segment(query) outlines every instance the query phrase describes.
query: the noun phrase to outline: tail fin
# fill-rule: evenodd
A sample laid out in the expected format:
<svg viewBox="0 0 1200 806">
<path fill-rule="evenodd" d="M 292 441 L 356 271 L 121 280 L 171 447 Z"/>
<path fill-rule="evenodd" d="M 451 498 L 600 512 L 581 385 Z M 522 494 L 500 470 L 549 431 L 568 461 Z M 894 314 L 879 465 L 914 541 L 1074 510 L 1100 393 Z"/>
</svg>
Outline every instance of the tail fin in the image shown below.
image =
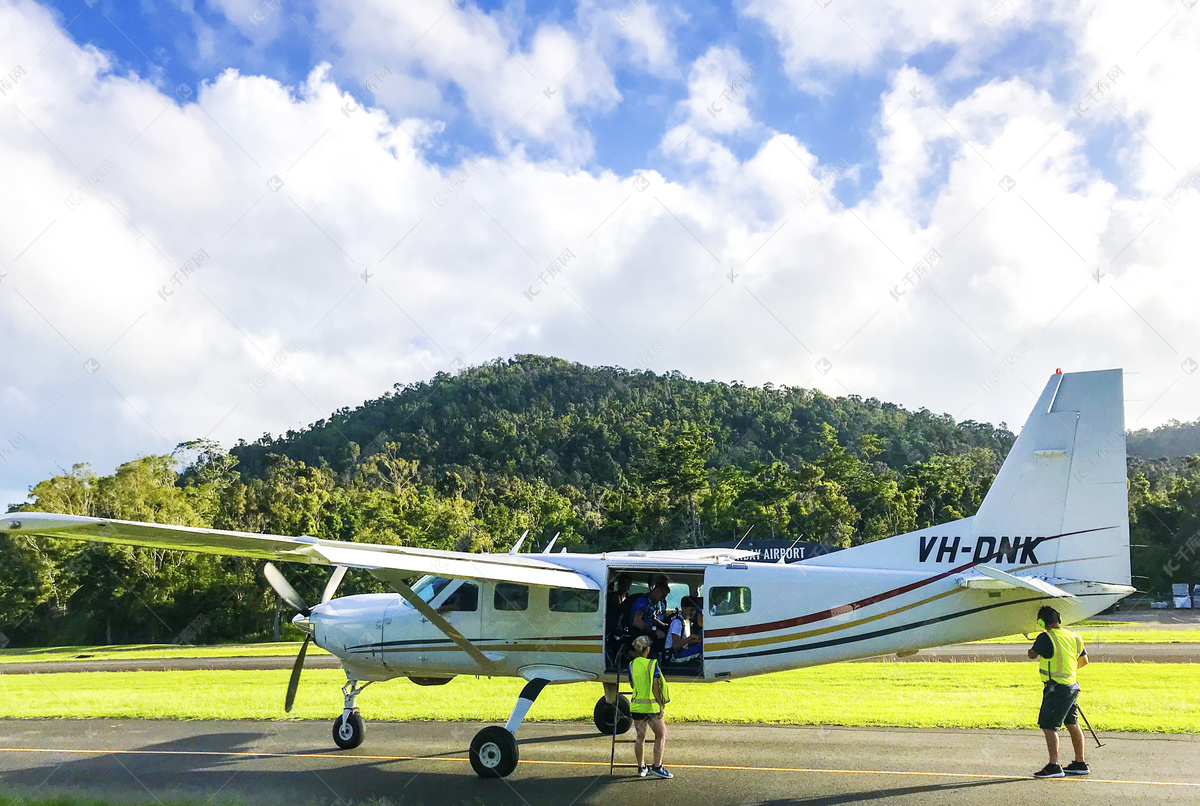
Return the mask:
<svg viewBox="0 0 1200 806">
<path fill-rule="evenodd" d="M 1037 552 L 1043 571 L 1057 577 L 1125 585 L 1130 583 L 1130 566 L 1122 371 L 1118 369 L 1052 375 L 973 520 L 976 536 L 1060 536 Z"/>
<path fill-rule="evenodd" d="M 1129 586 L 1130 570 L 1122 370 L 1109 370 L 1052 375 L 975 516 L 802 561 L 807 565 L 904 570 L 966 570 L 979 565 L 1032 576 Z"/>
</svg>

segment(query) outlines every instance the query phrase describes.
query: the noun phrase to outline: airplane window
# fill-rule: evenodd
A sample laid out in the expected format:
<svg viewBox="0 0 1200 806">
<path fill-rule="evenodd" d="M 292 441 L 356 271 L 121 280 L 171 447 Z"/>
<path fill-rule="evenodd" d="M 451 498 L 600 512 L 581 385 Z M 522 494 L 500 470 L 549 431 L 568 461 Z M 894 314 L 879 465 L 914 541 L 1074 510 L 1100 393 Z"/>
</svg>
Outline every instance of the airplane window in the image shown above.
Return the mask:
<svg viewBox="0 0 1200 806">
<path fill-rule="evenodd" d="M 495 587 L 493 607 L 497 611 L 524 611 L 528 609 L 529 595 L 529 586 L 511 583 L 497 583 Z"/>
<path fill-rule="evenodd" d="M 452 579 L 431 575 L 425 575 L 413 586 L 413 590 L 424 602 L 429 602 L 440 593 Z M 406 606 L 413 606 L 405 601 Z"/>
<path fill-rule="evenodd" d="M 737 614 L 749 612 L 751 608 L 751 589 L 747 587 L 713 587 L 709 592 L 709 611 L 712 616 L 719 616 Z"/>
<path fill-rule="evenodd" d="M 567 612 L 586 613 L 597 612 L 599 608 L 599 591 L 594 591 L 565 588 L 549 588 L 549 610 L 557 612 Z"/>
<path fill-rule="evenodd" d="M 471 582 L 463 582 L 458 588 L 454 590 L 438 608 L 439 612 L 475 612 L 478 608 L 478 588 L 476 584 Z"/>
</svg>

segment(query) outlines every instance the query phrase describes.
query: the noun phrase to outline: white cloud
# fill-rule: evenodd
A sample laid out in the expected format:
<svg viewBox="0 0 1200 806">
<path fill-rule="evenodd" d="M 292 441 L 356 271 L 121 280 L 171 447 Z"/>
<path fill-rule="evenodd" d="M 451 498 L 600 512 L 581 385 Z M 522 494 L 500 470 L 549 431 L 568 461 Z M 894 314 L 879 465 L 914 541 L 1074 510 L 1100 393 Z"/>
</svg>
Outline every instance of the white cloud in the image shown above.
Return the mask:
<svg viewBox="0 0 1200 806">
<path fill-rule="evenodd" d="M 1046 374 L 1054 370 L 1126 365 L 1131 426 L 1194 416 L 1195 383 L 1182 362 L 1200 353 L 1192 327 L 1200 192 L 1191 190 L 1169 209 L 1161 200 L 1177 180 L 1139 136 L 1118 157 L 1133 179 L 1115 184 L 1092 161 L 1089 120 L 1022 78 L 985 79 L 950 100 L 911 68 L 899 69 L 880 99 L 879 182 L 849 209 L 841 202 L 858 166 L 819 162 L 806 143 L 780 131 L 742 160 L 717 140 L 749 130 L 736 99 L 715 118 L 706 112 L 711 71 L 695 65 L 679 115 L 699 130 L 675 152 L 695 173 L 686 179 L 579 170 L 569 160 L 537 161 L 519 148 L 441 168 L 426 156 L 443 138 L 444 117 L 430 112 L 396 121 L 379 108 L 356 109 L 321 65 L 299 87 L 229 70 L 182 102 L 137 77 L 114 74 L 103 55 L 60 36 L 41 56 L 36 50 L 58 32 L 51 14 L 29 2 L 0 6 L 0 49 L 26 70 L 0 110 L 0 161 L 9 180 L 0 199 L 0 334 L 11 348 L 0 353 L 0 438 L 22 437 L 1 466 L 1 488 L 16 489 L 83 458 L 101 466 L 205 434 L 226 442 L 302 426 L 336 409 L 452 366 L 525 352 L 757 383 L 815 385 L 832 394 L 855 393 L 980 419 L 1019 423 Z M 1195 144 L 1174 134 L 1193 114 L 1171 94 L 1192 61 L 1183 35 L 1167 29 L 1162 52 L 1145 63 L 1119 58 L 1130 80 L 1123 113 L 1181 169 L 1196 163 Z M 453 69 L 436 46 L 487 47 L 456 13 L 453 23 L 418 63 L 474 86 L 475 108 L 494 119 L 525 83 L 515 60 L 477 52 Z M 543 25 L 521 53 L 528 66 L 549 74 L 587 52 L 561 29 Z M 572 103 L 603 104 L 617 90 L 601 69 L 560 84 Z M 406 24 L 402 11 L 376 9 L 378 62 Z M 575 145 L 573 125 L 534 115 L 530 135 Z M 1087 27 L 1079 48 L 1087 65 L 1109 62 L 1104 37 Z M 737 51 L 718 47 L 704 54 L 719 75 L 738 71 Z M 209 255 L 195 270 L 181 271 L 198 249 Z M 1100 33 L 1130 22 L 1106 17 Z M 932 248 L 941 256 L 931 267 L 919 264 Z"/>
<path fill-rule="evenodd" d="M 799 85 L 810 91 L 824 90 L 827 77 L 842 72 L 891 70 L 901 65 L 888 63 L 883 53 L 907 56 L 937 45 L 957 46 L 987 26 L 981 15 L 987 13 L 977 0 L 923 0 L 916 2 L 847 3 L 840 0 L 748 0 L 739 7 L 742 13 L 764 23 L 779 42 L 786 69 Z M 997 5 L 1006 17 L 1019 9 L 1020 4 L 998 0 Z"/>
</svg>

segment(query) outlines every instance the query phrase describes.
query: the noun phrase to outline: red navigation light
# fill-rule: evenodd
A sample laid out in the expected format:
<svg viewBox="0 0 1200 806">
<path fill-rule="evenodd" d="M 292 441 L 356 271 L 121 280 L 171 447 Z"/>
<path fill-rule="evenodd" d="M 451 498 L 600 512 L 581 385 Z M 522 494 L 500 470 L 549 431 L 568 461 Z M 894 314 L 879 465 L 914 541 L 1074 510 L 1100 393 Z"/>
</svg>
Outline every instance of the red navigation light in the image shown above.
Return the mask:
<svg viewBox="0 0 1200 806">
<path fill-rule="evenodd" d="M 1062 374 L 1062 369 L 1060 368 L 1056 368 L 1056 373 L 1054 374 Z"/>
</svg>

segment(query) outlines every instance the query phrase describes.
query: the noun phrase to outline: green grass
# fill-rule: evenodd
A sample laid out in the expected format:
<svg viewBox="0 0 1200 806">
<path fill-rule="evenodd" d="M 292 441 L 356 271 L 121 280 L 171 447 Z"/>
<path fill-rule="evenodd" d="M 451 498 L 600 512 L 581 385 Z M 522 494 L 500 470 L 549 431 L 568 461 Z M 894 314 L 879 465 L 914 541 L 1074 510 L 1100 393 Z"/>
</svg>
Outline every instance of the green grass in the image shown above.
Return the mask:
<svg viewBox="0 0 1200 806">
<path fill-rule="evenodd" d="M 274 643 L 234 644 L 207 646 L 181 646 L 157 644 L 106 646 L 73 646 L 40 648 L 6 649 L 0 650 L 0 663 L 122 659 L 293 656 L 299 651 L 300 641 L 284 641 Z M 1200 628 L 1168 629 L 1145 628 L 1134 622 L 1109 622 L 1089 620 L 1072 626 L 1089 643 L 1200 643 Z M 1012 635 L 981 641 L 974 643 L 1026 643 L 1030 640 L 1021 635 Z M 310 644 L 309 654 L 328 654 L 320 648 Z"/>
<path fill-rule="evenodd" d="M 1200 629 L 1187 628 L 1181 629 L 1077 629 L 1073 628 L 1079 634 L 1086 644 L 1099 643 L 1129 644 L 1156 643 L 1170 644 L 1175 643 L 1200 643 Z M 981 644 L 1004 643 L 1031 643 L 1034 633 L 1030 632 L 1031 638 L 1027 639 L 1020 634 L 1001 637 L 975 642 Z"/>
<path fill-rule="evenodd" d="M 0 649 L 0 663 L 88 660 L 235 657 L 296 656 L 300 647 L 300 642 L 283 641 L 274 643 L 236 644 L 205 646 L 180 646 L 168 644 L 153 644 L 106 646 L 71 646 L 42 648 Z M 329 654 L 317 646 L 310 644 L 308 654 Z"/>
<path fill-rule="evenodd" d="M 722 683 L 673 685 L 670 718 L 677 721 L 924 727 L 1033 728 L 1041 691 L 1033 663 L 874 663 L 823 666 Z M 85 717 L 199 719 L 280 719 L 289 671 L 242 671 L 102 672 L 0 676 L 0 718 Z M 1200 668 L 1195 664 L 1096 664 L 1081 672 L 1085 707 L 1098 729 L 1150 732 L 1200 733 Z M 404 680 L 374 685 L 359 700 L 367 720 L 475 720 L 504 722 L 523 684 L 522 680 L 461 677 L 444 686 L 423 688 Z M 341 670 L 307 670 L 291 718 L 328 720 L 341 708 Z M 593 684 L 547 687 L 527 717 L 533 720 L 589 720 L 600 686 Z"/>
</svg>

